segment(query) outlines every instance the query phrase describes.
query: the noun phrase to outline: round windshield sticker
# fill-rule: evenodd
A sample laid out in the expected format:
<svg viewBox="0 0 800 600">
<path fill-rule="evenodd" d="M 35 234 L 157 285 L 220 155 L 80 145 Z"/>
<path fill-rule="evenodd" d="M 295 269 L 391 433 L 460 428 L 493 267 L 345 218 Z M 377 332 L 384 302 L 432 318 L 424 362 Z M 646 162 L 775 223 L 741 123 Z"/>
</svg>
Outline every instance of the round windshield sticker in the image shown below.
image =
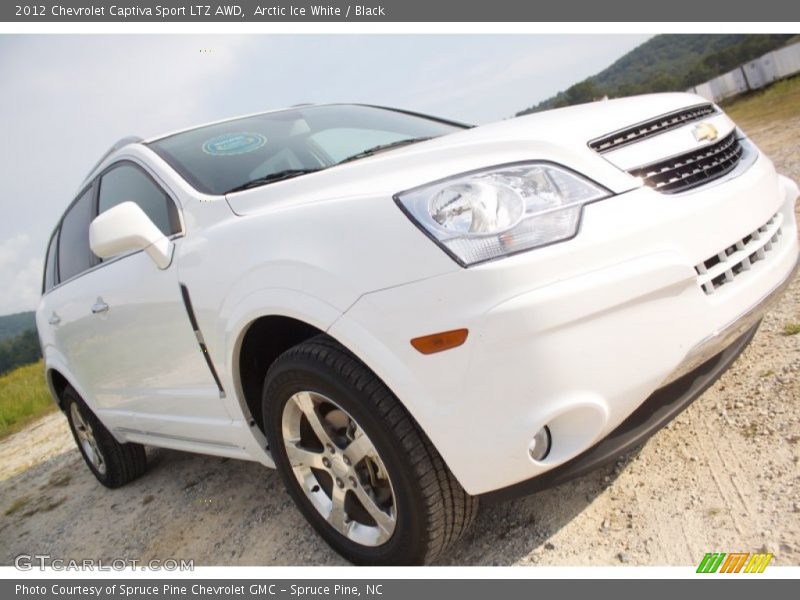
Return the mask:
<svg viewBox="0 0 800 600">
<path fill-rule="evenodd" d="M 206 153 L 213 156 L 231 156 L 251 152 L 260 148 L 266 144 L 267 138 L 261 134 L 245 132 L 239 132 L 235 133 L 229 133 L 212 138 L 203 143 L 202 150 Z"/>
</svg>

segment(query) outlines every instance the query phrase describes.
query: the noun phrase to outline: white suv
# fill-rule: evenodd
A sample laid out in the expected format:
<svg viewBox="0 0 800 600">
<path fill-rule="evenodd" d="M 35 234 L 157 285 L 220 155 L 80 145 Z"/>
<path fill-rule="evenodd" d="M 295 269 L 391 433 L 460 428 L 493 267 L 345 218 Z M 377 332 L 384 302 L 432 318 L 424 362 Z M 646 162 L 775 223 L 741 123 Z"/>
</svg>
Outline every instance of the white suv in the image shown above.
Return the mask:
<svg viewBox="0 0 800 600">
<path fill-rule="evenodd" d="M 767 305 L 788 282 L 798 262 L 794 183 L 782 176 L 720 109 L 695 95 L 662 94 L 577 106 L 474 128 L 409 112 L 362 105 L 301 106 L 219 122 L 147 140 L 127 139 L 114 146 L 89 175 L 56 228 L 47 253 L 44 292 L 37 316 L 50 390 L 67 417 L 88 467 L 105 486 L 118 487 L 145 472 L 145 445 L 251 460 L 277 468 L 300 510 L 331 546 L 356 564 L 404 564 L 431 561 L 462 535 L 475 516 L 479 498 L 505 498 L 564 482 L 634 447 L 674 417 L 725 370 L 751 339 Z"/>
</svg>

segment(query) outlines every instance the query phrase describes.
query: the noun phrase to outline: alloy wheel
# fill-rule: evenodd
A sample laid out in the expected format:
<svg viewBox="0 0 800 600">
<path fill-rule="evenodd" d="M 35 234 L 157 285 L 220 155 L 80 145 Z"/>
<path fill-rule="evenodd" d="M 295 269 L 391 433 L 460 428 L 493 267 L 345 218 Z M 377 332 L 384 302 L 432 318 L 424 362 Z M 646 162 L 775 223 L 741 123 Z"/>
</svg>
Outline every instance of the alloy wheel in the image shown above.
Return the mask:
<svg viewBox="0 0 800 600">
<path fill-rule="evenodd" d="M 395 494 L 387 471 L 377 449 L 354 418 L 331 399 L 317 392 L 303 391 L 291 396 L 284 407 L 281 422 L 284 447 L 294 475 L 305 496 L 331 527 L 353 542 L 367 546 L 378 546 L 389 540 L 395 530 L 397 519 Z"/>
<path fill-rule="evenodd" d="M 91 426 L 81 413 L 77 403 L 73 402 L 70 409 L 70 415 L 79 443 L 85 455 L 94 468 L 101 474 L 105 474 L 106 470 L 106 464 L 103 456 L 99 449 Z"/>
</svg>

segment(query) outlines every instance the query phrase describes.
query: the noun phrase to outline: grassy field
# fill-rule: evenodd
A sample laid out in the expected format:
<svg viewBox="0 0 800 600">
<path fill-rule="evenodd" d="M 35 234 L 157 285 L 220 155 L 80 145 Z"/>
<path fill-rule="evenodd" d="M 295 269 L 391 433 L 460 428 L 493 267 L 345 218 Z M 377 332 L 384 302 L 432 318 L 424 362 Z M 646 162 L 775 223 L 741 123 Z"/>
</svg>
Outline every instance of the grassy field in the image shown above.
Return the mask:
<svg viewBox="0 0 800 600">
<path fill-rule="evenodd" d="M 765 122 L 780 121 L 796 117 L 800 114 L 800 75 L 778 82 L 763 90 L 747 94 L 722 105 L 724 109 L 735 122 L 747 130 L 756 126 L 763 126 Z"/>
<path fill-rule="evenodd" d="M 0 439 L 18 430 L 32 420 L 46 413 L 56 409 L 45 383 L 42 360 L 33 364 L 20 367 L 0 377 Z"/>
</svg>

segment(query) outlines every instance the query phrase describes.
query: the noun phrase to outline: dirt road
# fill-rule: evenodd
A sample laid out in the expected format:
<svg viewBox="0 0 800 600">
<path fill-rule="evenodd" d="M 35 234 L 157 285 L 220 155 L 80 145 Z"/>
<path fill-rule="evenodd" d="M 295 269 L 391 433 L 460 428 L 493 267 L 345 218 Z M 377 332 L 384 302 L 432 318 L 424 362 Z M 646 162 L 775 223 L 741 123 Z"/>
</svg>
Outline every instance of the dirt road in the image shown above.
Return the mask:
<svg viewBox="0 0 800 600">
<path fill-rule="evenodd" d="M 545 564 L 550 565 L 696 565 L 706 551 L 773 551 L 773 564 L 800 565 L 800 490 L 798 486 L 800 444 L 800 335 L 784 335 L 785 324 L 800 322 L 800 278 L 765 320 L 753 344 L 721 380 L 664 431 L 614 466 L 524 500 L 483 507 L 473 530 L 440 564 L 467 565 Z M 62 558 L 194 559 L 196 565 L 319 565 L 344 564 L 307 525 L 289 499 L 276 474 L 256 464 L 150 449 L 150 469 L 143 478 L 117 491 L 102 489 L 83 465 L 61 414 L 53 414 L 0 443 L 0 564 L 11 564 L 18 553 L 46 553 Z M 800 181 L 800 115 L 792 120 L 746 128 L 782 171 Z"/>
</svg>

